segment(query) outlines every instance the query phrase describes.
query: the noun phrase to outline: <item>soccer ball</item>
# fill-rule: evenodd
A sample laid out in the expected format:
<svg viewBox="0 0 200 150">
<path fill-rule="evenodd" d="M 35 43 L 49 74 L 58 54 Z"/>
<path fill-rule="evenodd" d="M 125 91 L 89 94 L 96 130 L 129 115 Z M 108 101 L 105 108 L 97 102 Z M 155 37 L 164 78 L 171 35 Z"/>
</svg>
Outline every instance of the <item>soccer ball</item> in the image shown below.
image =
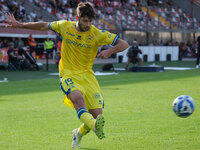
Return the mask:
<svg viewBox="0 0 200 150">
<path fill-rule="evenodd" d="M 187 95 L 180 95 L 182 96 L 178 96 L 174 101 L 172 105 L 173 106 L 173 110 L 177 116 L 184 118 L 185 118 L 189 116 L 193 113 L 195 106 L 195 105 L 194 101 L 192 97 Z"/>
</svg>

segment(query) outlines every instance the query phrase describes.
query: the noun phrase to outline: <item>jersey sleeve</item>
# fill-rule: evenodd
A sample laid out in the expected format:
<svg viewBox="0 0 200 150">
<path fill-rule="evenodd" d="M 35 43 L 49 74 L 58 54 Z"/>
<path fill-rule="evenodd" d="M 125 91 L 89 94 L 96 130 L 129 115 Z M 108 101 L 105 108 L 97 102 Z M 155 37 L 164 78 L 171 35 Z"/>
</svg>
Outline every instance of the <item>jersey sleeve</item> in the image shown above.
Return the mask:
<svg viewBox="0 0 200 150">
<path fill-rule="evenodd" d="M 105 45 L 109 45 L 107 44 L 114 46 L 116 42 L 119 37 L 118 35 L 114 34 L 104 30 L 99 30 L 99 32 L 97 36 L 99 43 L 99 45 L 102 45 L 100 46 Z"/>
<path fill-rule="evenodd" d="M 62 33 L 61 29 L 62 31 L 64 24 L 67 22 L 64 20 L 60 21 L 50 22 L 49 25 L 49 29 L 61 34 Z"/>
</svg>

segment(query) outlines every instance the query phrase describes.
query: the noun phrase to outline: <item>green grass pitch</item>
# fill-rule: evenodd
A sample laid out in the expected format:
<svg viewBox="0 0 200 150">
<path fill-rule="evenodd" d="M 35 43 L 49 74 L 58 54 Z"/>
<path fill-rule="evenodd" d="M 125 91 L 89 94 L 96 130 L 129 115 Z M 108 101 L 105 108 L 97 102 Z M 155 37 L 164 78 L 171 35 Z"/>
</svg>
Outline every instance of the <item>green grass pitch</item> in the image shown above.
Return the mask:
<svg viewBox="0 0 200 150">
<path fill-rule="evenodd" d="M 105 128 L 106 138 L 102 140 L 98 139 L 92 131 L 82 139 L 82 149 L 89 150 L 196 150 L 200 149 L 200 69 L 182 71 L 170 71 L 145 73 L 121 72 L 117 75 L 107 76 L 96 76 L 103 92 L 105 102 L 104 115 L 106 122 Z M 81 124 L 74 110 L 62 104 L 63 95 L 59 87 L 59 78 L 56 76 L 49 76 L 47 72 L 43 71 L 33 72 L 14 72 L 0 71 L 0 81 L 6 76 L 10 82 L 4 83 L 0 83 L 0 149 L 5 150 L 62 150 L 71 149 L 72 135 L 72 130 Z M 196 106 L 194 113 L 189 117 L 184 119 L 176 116 L 172 110 L 172 102 L 178 96 L 184 94 L 192 96 L 195 102 Z M 184 66 L 188 67 L 193 66 L 195 62 L 170 62 L 168 63 L 160 63 L 169 66 Z M 102 65 L 96 65 L 94 69 L 100 69 Z M 56 70 L 52 70 L 54 73 Z"/>
</svg>

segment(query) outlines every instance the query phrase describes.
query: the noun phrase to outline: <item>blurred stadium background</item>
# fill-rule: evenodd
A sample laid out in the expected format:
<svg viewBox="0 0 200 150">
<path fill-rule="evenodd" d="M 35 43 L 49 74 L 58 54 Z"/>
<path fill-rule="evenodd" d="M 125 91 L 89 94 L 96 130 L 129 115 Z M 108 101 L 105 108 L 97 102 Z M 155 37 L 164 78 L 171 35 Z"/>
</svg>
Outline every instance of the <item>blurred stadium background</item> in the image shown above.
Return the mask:
<svg viewBox="0 0 200 150">
<path fill-rule="evenodd" d="M 140 46 L 148 46 L 148 51 L 144 47 L 143 61 L 154 61 L 157 59 L 158 61 L 177 60 L 181 60 L 185 58 L 196 58 L 197 44 L 196 40 L 200 33 L 200 18 L 199 14 L 200 10 L 200 0 L 88 0 L 93 3 L 96 9 L 96 18 L 93 23 L 97 27 L 100 29 L 105 30 L 119 34 L 121 38 L 127 41 L 131 44 L 135 38 Z M 20 29 L 3 28 L 5 24 L 2 21 L 6 18 L 5 13 L 8 12 L 13 13 L 17 20 L 24 22 L 37 21 L 54 21 L 66 19 L 67 20 L 75 21 L 75 11 L 77 4 L 82 0 L 1 0 L 0 5 L 0 63 L 5 65 L 8 61 L 7 51 L 10 42 L 13 42 L 16 51 L 19 47 L 19 39 L 25 42 L 23 48 L 28 51 L 30 51 L 30 46 L 27 41 L 27 40 L 30 35 L 35 39 L 37 44 L 34 51 L 33 56 L 37 62 L 44 63 L 46 62 L 45 57 L 46 59 L 44 41 L 48 38 L 54 42 L 53 49 L 50 55 L 49 63 L 57 63 L 59 57 L 60 45 L 60 37 L 51 31 L 46 32 Z M 127 57 L 123 54 L 115 56 L 105 62 L 124 62 L 127 60 L 122 57 Z M 160 54 L 163 47 L 168 47 L 163 50 L 166 54 L 157 58 L 156 58 L 155 54 Z M 170 57 L 166 55 L 170 53 Z M 179 56 L 181 52 L 183 55 Z"/>
</svg>

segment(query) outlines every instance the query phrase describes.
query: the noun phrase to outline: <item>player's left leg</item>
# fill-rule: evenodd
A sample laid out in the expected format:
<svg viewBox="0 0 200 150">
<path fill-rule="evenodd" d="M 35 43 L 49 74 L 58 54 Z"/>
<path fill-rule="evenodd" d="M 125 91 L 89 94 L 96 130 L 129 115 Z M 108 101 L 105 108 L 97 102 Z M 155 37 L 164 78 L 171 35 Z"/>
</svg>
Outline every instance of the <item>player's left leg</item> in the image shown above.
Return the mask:
<svg viewBox="0 0 200 150">
<path fill-rule="evenodd" d="M 83 123 L 80 127 L 75 129 L 72 131 L 73 135 L 72 148 L 76 148 L 76 147 L 80 148 L 81 146 L 81 141 L 82 137 L 88 133 L 89 133 L 90 129 L 88 126 Z"/>
<path fill-rule="evenodd" d="M 90 109 L 89 112 L 94 118 L 95 119 L 96 119 L 95 125 L 93 129 L 93 130 L 99 139 L 105 138 L 104 127 L 104 122 L 105 124 L 104 117 L 102 115 L 102 108 L 97 108 L 99 109 Z M 81 141 L 82 137 L 88 133 L 89 133 L 90 129 L 87 125 L 83 123 L 79 128 L 74 129 L 72 133 L 73 133 L 72 149 L 73 148 L 78 148 L 76 147 L 80 148 L 81 146 Z"/>
<path fill-rule="evenodd" d="M 93 116 L 96 120 L 95 125 L 93 130 L 99 139 L 101 139 L 105 138 L 104 128 L 105 122 L 104 118 L 102 114 L 102 108 L 98 108 L 96 109 L 90 109 L 89 111 Z"/>
</svg>

